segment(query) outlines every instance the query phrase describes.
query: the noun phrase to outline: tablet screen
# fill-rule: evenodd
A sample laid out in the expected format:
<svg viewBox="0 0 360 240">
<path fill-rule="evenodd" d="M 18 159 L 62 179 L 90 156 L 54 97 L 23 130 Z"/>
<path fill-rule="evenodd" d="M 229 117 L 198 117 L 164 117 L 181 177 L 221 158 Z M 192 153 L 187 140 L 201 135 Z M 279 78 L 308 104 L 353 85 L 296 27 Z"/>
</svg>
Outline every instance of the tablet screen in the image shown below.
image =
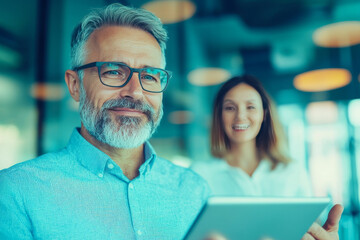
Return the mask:
<svg viewBox="0 0 360 240">
<path fill-rule="evenodd" d="M 220 233 L 228 240 L 278 240 L 301 239 L 308 229 L 330 202 L 330 198 L 273 198 L 229 197 L 211 197 L 206 204 L 189 230 L 185 238 L 187 240 L 202 240 L 211 233 Z"/>
</svg>

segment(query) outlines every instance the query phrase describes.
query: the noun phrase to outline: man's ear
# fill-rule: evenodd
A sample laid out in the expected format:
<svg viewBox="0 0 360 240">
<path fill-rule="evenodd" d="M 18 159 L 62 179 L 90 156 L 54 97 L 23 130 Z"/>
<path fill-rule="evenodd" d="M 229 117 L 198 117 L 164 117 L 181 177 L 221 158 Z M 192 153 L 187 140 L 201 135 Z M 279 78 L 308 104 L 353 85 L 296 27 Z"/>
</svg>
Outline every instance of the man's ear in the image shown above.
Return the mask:
<svg viewBox="0 0 360 240">
<path fill-rule="evenodd" d="M 80 80 L 78 75 L 75 71 L 69 70 L 68 69 L 65 73 L 65 81 L 67 85 L 69 92 L 73 99 L 77 102 L 79 102 L 80 94 Z"/>
</svg>

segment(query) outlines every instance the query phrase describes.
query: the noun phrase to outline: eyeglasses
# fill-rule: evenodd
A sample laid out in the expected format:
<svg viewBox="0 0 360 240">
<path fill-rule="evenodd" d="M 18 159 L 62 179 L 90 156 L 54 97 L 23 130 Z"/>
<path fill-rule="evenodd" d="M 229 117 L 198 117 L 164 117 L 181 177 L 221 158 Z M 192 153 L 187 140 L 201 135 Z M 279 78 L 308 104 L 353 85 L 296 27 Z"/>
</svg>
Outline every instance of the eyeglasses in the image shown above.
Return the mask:
<svg viewBox="0 0 360 240">
<path fill-rule="evenodd" d="M 72 69 L 75 71 L 79 71 L 87 68 L 96 67 L 98 68 L 98 72 L 99 78 L 102 84 L 106 86 L 113 87 L 124 87 L 130 80 L 134 72 L 138 73 L 139 77 L 139 81 L 141 86 L 144 91 L 155 93 L 159 93 L 164 91 L 171 77 L 171 72 L 163 69 L 157 68 L 148 67 L 144 68 L 132 68 L 127 65 L 123 63 L 117 62 L 92 62 Z"/>
</svg>

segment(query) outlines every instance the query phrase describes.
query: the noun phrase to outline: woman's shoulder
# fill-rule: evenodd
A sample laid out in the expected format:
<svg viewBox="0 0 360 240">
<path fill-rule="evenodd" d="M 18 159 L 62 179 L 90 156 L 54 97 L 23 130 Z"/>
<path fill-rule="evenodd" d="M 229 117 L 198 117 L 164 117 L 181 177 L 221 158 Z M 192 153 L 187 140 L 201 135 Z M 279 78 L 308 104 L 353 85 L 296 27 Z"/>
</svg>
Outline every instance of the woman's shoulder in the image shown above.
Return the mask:
<svg viewBox="0 0 360 240">
<path fill-rule="evenodd" d="M 307 174 L 307 170 L 306 169 L 305 164 L 302 163 L 298 161 L 292 161 L 288 163 L 278 163 L 274 169 L 275 172 L 280 172 L 297 175 L 302 175 Z"/>
<path fill-rule="evenodd" d="M 191 164 L 190 168 L 195 171 L 198 172 L 202 172 L 204 171 L 208 172 L 213 170 L 217 170 L 226 164 L 224 160 L 222 159 L 214 158 L 209 159 L 196 161 L 195 161 Z"/>
</svg>

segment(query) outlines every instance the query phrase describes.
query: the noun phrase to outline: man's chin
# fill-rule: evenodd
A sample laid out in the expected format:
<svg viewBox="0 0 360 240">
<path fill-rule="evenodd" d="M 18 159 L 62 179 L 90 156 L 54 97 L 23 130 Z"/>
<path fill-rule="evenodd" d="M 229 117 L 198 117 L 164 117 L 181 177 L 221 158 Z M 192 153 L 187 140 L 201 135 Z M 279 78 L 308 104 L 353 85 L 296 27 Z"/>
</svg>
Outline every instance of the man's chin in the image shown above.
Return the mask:
<svg viewBox="0 0 360 240">
<path fill-rule="evenodd" d="M 122 148 L 126 149 L 137 148 L 149 139 L 151 135 L 151 133 L 150 129 L 144 128 L 137 128 L 131 129 L 127 128 L 125 131 L 125 129 L 121 129 L 117 131 L 112 132 L 111 136 L 107 135 L 107 136 L 109 136 L 104 138 L 104 143 L 105 143 L 116 148 Z"/>
<path fill-rule="evenodd" d="M 146 123 L 142 122 L 135 124 L 128 124 L 130 123 L 123 124 L 118 122 L 114 124 L 113 124 L 111 128 L 112 128 L 114 132 L 126 132 L 127 134 L 132 136 L 140 133 L 145 130 L 143 129 L 148 127 L 146 127 Z"/>
</svg>

